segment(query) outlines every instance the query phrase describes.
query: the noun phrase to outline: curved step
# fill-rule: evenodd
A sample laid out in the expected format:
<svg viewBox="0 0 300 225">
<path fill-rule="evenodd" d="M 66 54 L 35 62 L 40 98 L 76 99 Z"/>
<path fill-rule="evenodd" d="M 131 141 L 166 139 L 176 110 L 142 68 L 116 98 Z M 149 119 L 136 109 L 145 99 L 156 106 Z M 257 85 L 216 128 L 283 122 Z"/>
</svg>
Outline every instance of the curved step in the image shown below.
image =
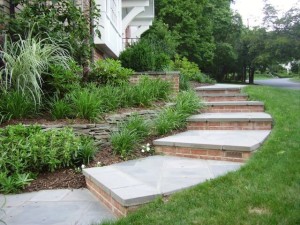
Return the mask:
<svg viewBox="0 0 300 225">
<path fill-rule="evenodd" d="M 272 119 L 270 115 L 266 113 L 260 112 L 248 112 L 244 113 L 205 113 L 191 116 L 187 119 L 188 125 L 188 130 L 271 130 L 272 126 Z"/>
<path fill-rule="evenodd" d="M 143 158 L 120 163 L 104 167 L 99 167 L 84 169 L 83 171 L 89 190 L 99 198 L 102 202 L 108 206 L 115 215 L 120 216 L 124 216 L 129 212 L 135 209 L 141 205 L 149 202 L 160 196 L 169 195 L 173 193 L 190 187 L 225 174 L 230 171 L 234 171 L 240 168 L 241 163 L 215 161 L 165 156 L 150 156 L 152 157 Z"/>
<path fill-rule="evenodd" d="M 194 130 L 192 131 L 188 131 L 156 140 L 153 142 L 156 151 L 169 155 L 182 156 L 187 157 L 208 159 L 240 161 L 242 162 L 249 158 L 252 152 L 259 148 L 260 146 L 270 133 L 270 131 L 236 131 L 212 130 L 208 131 L 200 130 Z"/>
</svg>

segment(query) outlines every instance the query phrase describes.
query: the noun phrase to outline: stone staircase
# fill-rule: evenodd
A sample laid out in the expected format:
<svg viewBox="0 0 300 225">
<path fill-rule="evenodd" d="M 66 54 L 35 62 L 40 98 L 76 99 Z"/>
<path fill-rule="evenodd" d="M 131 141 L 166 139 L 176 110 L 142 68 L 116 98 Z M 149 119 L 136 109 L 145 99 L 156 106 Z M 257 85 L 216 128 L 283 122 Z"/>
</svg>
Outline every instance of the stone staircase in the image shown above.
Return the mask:
<svg viewBox="0 0 300 225">
<path fill-rule="evenodd" d="M 255 150 L 259 147 L 269 134 L 272 126 L 272 117 L 268 114 L 264 113 L 264 103 L 257 101 L 244 101 L 245 94 L 240 93 L 243 86 L 239 85 L 226 85 L 218 84 L 216 85 L 196 88 L 197 93 L 201 96 L 209 97 L 214 96 L 214 98 L 210 98 L 204 104 L 206 107 L 203 114 L 195 115 L 188 118 L 188 131 L 171 136 L 159 139 L 154 141 L 156 151 L 167 155 L 214 160 L 222 160 L 238 162 L 243 162 L 248 159 Z M 243 96 L 243 98 L 238 97 Z"/>
<path fill-rule="evenodd" d="M 257 149 L 268 136 L 271 130 L 272 124 L 271 116 L 263 112 L 264 106 L 263 102 L 246 101 L 247 95 L 240 92 L 243 86 L 239 85 L 217 85 L 202 87 L 195 89 L 200 97 L 206 100 L 204 113 L 192 116 L 187 121 L 189 130 L 178 134 L 159 139 L 153 142 L 156 152 L 162 154 L 141 159 L 133 160 L 104 167 L 89 168 L 83 170 L 89 190 L 117 216 L 125 216 L 140 206 L 151 201 L 160 196 L 165 196 L 170 194 L 225 174 L 230 171 L 237 170 Z"/>
</svg>

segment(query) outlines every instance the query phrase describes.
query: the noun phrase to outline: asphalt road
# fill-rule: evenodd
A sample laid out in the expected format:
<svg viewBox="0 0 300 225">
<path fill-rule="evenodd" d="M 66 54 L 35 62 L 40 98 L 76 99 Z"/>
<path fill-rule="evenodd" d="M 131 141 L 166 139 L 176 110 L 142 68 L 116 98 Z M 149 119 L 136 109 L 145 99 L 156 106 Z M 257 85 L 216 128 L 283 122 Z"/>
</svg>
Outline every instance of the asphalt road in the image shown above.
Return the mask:
<svg viewBox="0 0 300 225">
<path fill-rule="evenodd" d="M 274 79 L 259 80 L 255 80 L 254 83 L 257 84 L 261 85 L 277 87 L 282 88 L 291 89 L 300 90 L 300 82 L 294 82 L 292 81 L 288 78 L 272 78 Z"/>
</svg>

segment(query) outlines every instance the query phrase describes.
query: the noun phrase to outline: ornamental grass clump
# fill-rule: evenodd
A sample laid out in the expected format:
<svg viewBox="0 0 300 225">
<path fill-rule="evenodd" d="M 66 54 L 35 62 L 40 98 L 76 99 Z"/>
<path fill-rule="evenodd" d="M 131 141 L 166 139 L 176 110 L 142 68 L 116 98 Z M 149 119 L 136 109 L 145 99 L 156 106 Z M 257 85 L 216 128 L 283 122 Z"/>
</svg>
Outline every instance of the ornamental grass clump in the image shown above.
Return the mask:
<svg viewBox="0 0 300 225">
<path fill-rule="evenodd" d="M 34 101 L 32 101 L 30 94 L 26 93 L 23 93 L 17 90 L 10 90 L 12 91 L 0 93 L 0 112 L 5 118 L 5 120 L 14 119 L 21 119 L 23 118 L 32 116 L 37 114 L 38 110 L 38 106 L 35 105 Z M 1 125 L 1 120 L 0 123 Z"/>
<path fill-rule="evenodd" d="M 98 93 L 92 91 L 93 89 L 86 88 L 82 88 L 77 90 L 73 91 L 67 95 L 67 98 L 71 105 L 71 106 L 74 116 L 79 118 L 91 120 L 97 120 L 98 116 L 102 113 L 101 104 L 101 100 L 99 97 Z"/>
<path fill-rule="evenodd" d="M 158 135 L 163 135 L 177 129 L 180 129 L 186 126 L 186 119 L 190 116 L 195 113 L 200 109 L 201 109 L 202 105 L 199 98 L 195 92 L 193 91 L 184 91 L 179 93 L 177 97 L 175 102 L 175 106 L 167 108 L 161 112 L 158 116 L 155 121 L 155 129 Z"/>
<path fill-rule="evenodd" d="M 23 93 L 30 93 L 36 103 L 41 102 L 43 79 L 43 75 L 49 69 L 50 65 L 61 65 L 66 68 L 70 59 L 69 53 L 49 38 L 42 39 L 37 36 L 32 38 L 30 32 L 26 39 L 22 39 L 19 35 L 17 41 L 13 41 L 10 37 L 6 36 L 4 43 L 3 49 L 0 50 L 0 56 L 5 65 L 4 67 L 0 69 L 0 87 L 6 91 L 13 89 Z"/>
<path fill-rule="evenodd" d="M 125 122 L 119 125 L 119 131 L 113 132 L 110 138 L 110 140 L 112 145 L 113 151 L 116 154 L 121 155 L 121 157 L 125 158 L 133 152 L 139 143 L 143 141 L 150 133 L 150 126 L 148 122 L 144 120 L 141 116 L 137 115 L 133 115 Z"/>
<path fill-rule="evenodd" d="M 197 95 L 195 91 L 189 90 L 191 91 L 184 91 L 179 93 L 176 99 L 175 108 L 175 110 L 187 117 L 199 111 L 203 106 L 203 105 L 200 100 L 198 95 Z"/>
</svg>

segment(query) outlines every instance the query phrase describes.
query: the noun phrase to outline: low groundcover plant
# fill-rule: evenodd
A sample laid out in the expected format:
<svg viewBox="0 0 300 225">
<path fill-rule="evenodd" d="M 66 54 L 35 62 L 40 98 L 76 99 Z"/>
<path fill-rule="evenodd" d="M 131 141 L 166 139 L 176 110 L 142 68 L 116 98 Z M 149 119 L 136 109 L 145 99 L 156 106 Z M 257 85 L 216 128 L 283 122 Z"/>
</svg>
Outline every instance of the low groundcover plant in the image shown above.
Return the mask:
<svg viewBox="0 0 300 225">
<path fill-rule="evenodd" d="M 25 187 L 39 172 L 50 171 L 52 172 L 60 168 L 64 168 L 73 167 L 84 164 L 88 164 L 90 159 L 92 158 L 96 151 L 91 138 L 76 136 L 70 127 L 59 130 L 52 129 L 54 130 L 43 131 L 40 126 L 34 125 L 27 126 L 21 125 L 15 125 L 13 126 L 8 126 L 0 130 L 0 192 L 7 193 L 17 192 Z"/>
</svg>

